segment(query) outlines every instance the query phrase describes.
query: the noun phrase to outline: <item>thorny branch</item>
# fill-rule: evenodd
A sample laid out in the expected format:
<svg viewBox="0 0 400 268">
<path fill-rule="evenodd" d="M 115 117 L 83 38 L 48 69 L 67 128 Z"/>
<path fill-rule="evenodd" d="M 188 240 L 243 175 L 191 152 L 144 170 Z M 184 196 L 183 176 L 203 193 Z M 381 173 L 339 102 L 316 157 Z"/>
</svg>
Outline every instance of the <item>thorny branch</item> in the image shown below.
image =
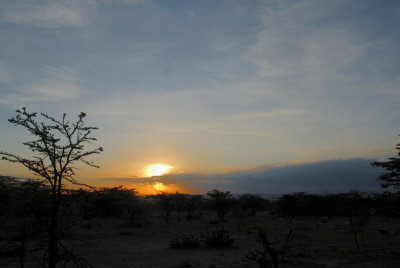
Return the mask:
<svg viewBox="0 0 400 268">
<path fill-rule="evenodd" d="M 44 113 L 40 114 L 46 120 L 38 123 L 37 118 L 37 113 L 29 113 L 25 107 L 21 110 L 17 110 L 17 115 L 7 120 L 17 126 L 21 126 L 28 130 L 37 139 L 23 143 L 33 152 L 38 153 L 31 160 L 11 153 L 0 151 L 0 155 L 2 155 L 2 160 L 6 160 L 15 163 L 19 163 L 48 181 L 53 189 L 57 187 L 62 178 L 74 184 L 82 185 L 72 178 L 75 175 L 74 168 L 71 164 L 75 162 L 82 162 L 90 166 L 98 168 L 98 166 L 85 158 L 93 154 L 100 154 L 103 150 L 102 146 L 93 150 L 84 150 L 85 145 L 97 140 L 91 134 L 93 130 L 98 130 L 96 127 L 85 126 L 84 119 L 87 115 L 82 112 L 78 115 L 78 120 L 74 123 L 70 123 L 67 119 L 66 114 L 63 114 L 62 120 L 58 120 Z"/>
</svg>

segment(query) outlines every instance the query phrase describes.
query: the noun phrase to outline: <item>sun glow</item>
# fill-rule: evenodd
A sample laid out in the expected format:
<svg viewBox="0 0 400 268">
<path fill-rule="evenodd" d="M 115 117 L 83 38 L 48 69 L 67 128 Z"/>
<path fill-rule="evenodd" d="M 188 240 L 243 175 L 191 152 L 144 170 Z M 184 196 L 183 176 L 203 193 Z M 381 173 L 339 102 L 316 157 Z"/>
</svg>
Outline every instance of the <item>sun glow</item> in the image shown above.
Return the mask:
<svg viewBox="0 0 400 268">
<path fill-rule="evenodd" d="M 165 190 L 165 188 L 164 184 L 160 182 L 156 182 L 153 186 L 153 188 L 157 191 L 161 191 Z"/>
<path fill-rule="evenodd" d="M 167 173 L 173 167 L 168 165 L 162 164 L 151 164 L 145 168 L 144 175 L 144 176 L 148 177 L 161 176 Z"/>
</svg>

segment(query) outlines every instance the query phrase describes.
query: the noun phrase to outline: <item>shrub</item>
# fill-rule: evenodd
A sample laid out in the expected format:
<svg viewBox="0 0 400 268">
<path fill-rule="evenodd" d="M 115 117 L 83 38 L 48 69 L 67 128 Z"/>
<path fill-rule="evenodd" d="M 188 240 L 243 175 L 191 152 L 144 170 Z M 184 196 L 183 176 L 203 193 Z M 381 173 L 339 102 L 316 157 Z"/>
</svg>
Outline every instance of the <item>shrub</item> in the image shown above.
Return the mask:
<svg viewBox="0 0 400 268">
<path fill-rule="evenodd" d="M 207 231 L 205 235 L 203 235 L 203 240 L 207 247 L 220 248 L 229 247 L 233 244 L 234 240 L 232 236 L 230 235 L 228 231 L 227 231 L 222 228 L 223 229 L 217 229 L 211 232 L 211 233 Z"/>
<path fill-rule="evenodd" d="M 170 244 L 170 248 L 181 249 L 187 249 L 196 248 L 200 246 L 200 242 L 199 238 L 194 235 L 190 234 L 191 235 L 184 235 L 180 237 L 178 237 L 170 241 L 169 246 Z"/>
<path fill-rule="evenodd" d="M 247 212 L 248 216 L 255 216 L 257 212 L 262 210 L 267 206 L 268 202 L 268 201 L 257 195 L 249 194 L 244 194 L 240 196 L 238 201 L 239 203 L 240 208 Z"/>
<path fill-rule="evenodd" d="M 278 242 L 270 242 L 265 233 L 260 229 L 258 233 L 258 237 L 257 241 L 261 243 L 263 249 L 261 250 L 256 249 L 249 252 L 246 257 L 249 260 L 257 263 L 259 268 L 276 268 L 279 266 L 279 262 L 285 262 L 284 260 L 287 250 L 293 247 L 289 244 L 293 241 L 293 233 L 291 229 L 284 240 L 279 241 L 281 244 L 279 248 L 276 246 L 272 246 Z"/>
<path fill-rule="evenodd" d="M 212 210 L 216 211 L 218 219 L 219 222 L 223 222 L 226 214 L 229 209 L 231 208 L 232 204 L 232 195 L 229 191 L 223 192 L 216 189 L 213 190 L 208 192 L 207 195 L 209 198 L 209 205 Z"/>
</svg>

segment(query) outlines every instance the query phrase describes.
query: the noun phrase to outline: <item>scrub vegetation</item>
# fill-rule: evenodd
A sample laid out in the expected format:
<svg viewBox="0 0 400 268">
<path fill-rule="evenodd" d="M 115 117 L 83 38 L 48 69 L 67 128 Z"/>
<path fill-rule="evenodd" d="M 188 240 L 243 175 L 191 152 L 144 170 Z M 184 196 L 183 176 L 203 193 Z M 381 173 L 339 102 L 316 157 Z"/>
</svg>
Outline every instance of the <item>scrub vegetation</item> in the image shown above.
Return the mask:
<svg viewBox="0 0 400 268">
<path fill-rule="evenodd" d="M 206 195 L 190 195 L 178 193 L 160 193 L 156 195 L 139 196 L 135 190 L 121 187 L 86 189 L 65 189 L 61 196 L 59 220 L 59 244 L 65 246 L 58 258 L 57 267 L 274 267 L 329 267 L 333 266 L 360 267 L 399 266 L 400 230 L 399 226 L 400 212 L 400 194 L 388 192 L 380 193 L 368 193 L 352 192 L 340 194 L 317 195 L 305 193 L 291 193 L 272 200 L 248 194 L 236 195 L 214 189 Z M 51 188 L 43 182 L 2 176 L 0 182 L 0 267 L 47 267 L 48 233 L 46 225 L 51 219 Z M 212 195 L 218 192 L 224 193 L 218 196 L 225 199 L 223 207 L 217 206 Z M 168 221 L 166 221 L 166 204 L 164 200 L 168 200 Z M 197 203 L 193 211 L 193 199 Z M 225 210 L 221 219 L 221 207 Z"/>
</svg>

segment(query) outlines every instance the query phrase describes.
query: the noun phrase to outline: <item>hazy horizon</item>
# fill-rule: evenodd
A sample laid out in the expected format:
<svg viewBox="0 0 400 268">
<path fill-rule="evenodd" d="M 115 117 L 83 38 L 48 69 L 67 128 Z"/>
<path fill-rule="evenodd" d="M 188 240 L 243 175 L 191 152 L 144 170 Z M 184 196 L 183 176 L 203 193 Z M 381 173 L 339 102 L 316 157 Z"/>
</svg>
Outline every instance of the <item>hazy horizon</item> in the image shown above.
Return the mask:
<svg viewBox="0 0 400 268">
<path fill-rule="evenodd" d="M 115 187 L 122 186 L 129 189 L 134 189 L 141 195 L 156 194 L 160 192 L 175 193 L 204 194 L 213 189 L 218 189 L 224 191 L 229 191 L 235 194 L 257 194 L 263 196 L 288 194 L 298 192 L 305 192 L 313 194 L 333 194 L 353 191 L 368 192 L 382 192 L 383 190 L 376 179 L 378 175 L 382 174 L 382 170 L 370 166 L 372 159 L 355 158 L 345 160 L 341 159 L 304 163 L 291 164 L 283 163 L 272 165 L 263 165 L 249 169 L 231 172 L 210 174 L 197 173 L 193 174 L 166 174 L 152 177 L 98 178 L 93 179 L 77 178 L 78 181 L 84 181 L 94 187 Z M 69 189 L 79 188 L 82 186 L 68 184 Z"/>
</svg>

